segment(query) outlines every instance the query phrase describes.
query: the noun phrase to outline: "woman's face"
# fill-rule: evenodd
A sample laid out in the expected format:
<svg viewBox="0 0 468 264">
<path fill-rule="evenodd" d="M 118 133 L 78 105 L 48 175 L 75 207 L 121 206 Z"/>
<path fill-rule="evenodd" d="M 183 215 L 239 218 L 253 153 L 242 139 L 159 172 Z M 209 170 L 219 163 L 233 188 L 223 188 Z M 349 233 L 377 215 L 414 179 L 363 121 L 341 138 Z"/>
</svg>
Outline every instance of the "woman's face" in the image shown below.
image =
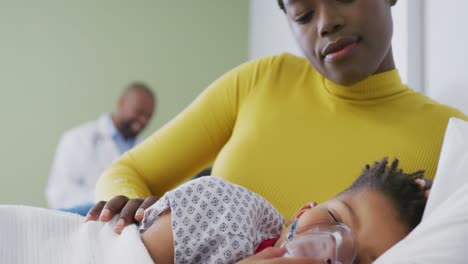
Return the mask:
<svg viewBox="0 0 468 264">
<path fill-rule="evenodd" d="M 357 255 L 355 263 L 364 264 L 371 263 L 387 250 L 406 236 L 410 231 L 408 227 L 401 222 L 394 207 L 389 199 L 379 192 L 367 190 L 360 190 L 355 192 L 345 193 L 326 202 L 312 208 L 301 209 L 294 218 L 298 220 L 297 229 L 307 225 L 319 222 L 329 222 L 333 223 L 337 221 L 346 225 L 352 230 L 355 236 L 357 248 Z M 290 224 L 282 233 L 277 245 L 281 245 L 285 240 L 291 227 Z"/>
<path fill-rule="evenodd" d="M 373 74 L 395 69 L 391 47 L 391 41 L 393 29 L 393 24 L 391 14 L 391 2 L 396 0 L 284 0 L 288 20 L 293 33 L 299 45 L 314 68 L 329 80 L 342 85 L 351 85 Z"/>
</svg>

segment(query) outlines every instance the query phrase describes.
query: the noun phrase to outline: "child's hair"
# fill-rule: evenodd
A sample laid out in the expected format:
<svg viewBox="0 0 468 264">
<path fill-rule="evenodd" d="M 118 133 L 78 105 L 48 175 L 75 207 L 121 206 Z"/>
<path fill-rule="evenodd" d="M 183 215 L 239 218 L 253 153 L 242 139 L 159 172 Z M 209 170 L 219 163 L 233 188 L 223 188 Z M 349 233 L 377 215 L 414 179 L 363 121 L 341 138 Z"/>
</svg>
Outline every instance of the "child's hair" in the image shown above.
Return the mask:
<svg viewBox="0 0 468 264">
<path fill-rule="evenodd" d="M 344 193 L 351 192 L 362 189 L 368 189 L 380 192 L 387 196 L 392 202 L 400 217 L 408 226 L 412 230 L 420 223 L 423 214 L 427 199 L 425 196 L 425 190 L 414 181 L 424 177 L 424 171 L 418 171 L 408 174 L 403 172 L 398 166 L 398 159 L 395 159 L 389 167 L 388 164 L 388 159 L 384 158 L 381 162 L 375 162 L 373 166 L 367 165 L 359 177 Z"/>
</svg>

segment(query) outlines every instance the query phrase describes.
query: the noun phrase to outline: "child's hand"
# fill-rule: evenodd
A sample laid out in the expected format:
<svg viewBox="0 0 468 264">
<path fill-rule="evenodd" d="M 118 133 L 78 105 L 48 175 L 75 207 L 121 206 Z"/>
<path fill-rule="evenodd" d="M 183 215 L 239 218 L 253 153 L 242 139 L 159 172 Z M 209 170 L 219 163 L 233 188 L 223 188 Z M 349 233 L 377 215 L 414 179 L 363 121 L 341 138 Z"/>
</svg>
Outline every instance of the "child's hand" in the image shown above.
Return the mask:
<svg viewBox="0 0 468 264">
<path fill-rule="evenodd" d="M 114 227 L 115 232 L 119 234 L 122 232 L 123 228 L 135 222 L 141 222 L 143 218 L 144 214 L 144 210 L 148 208 L 158 200 L 155 196 L 150 196 L 145 199 L 130 199 L 124 196 L 117 196 L 106 202 L 107 201 L 102 201 L 93 206 L 90 210 L 86 218 L 86 221 L 97 221 L 98 219 L 103 222 L 107 222 L 113 218 L 113 216 L 120 213 L 120 218 L 116 223 Z"/>
<path fill-rule="evenodd" d="M 254 255 L 239 262 L 236 264 L 328 264 L 332 262 L 329 260 L 320 260 L 309 258 L 300 258 L 282 257 L 285 253 L 285 248 L 271 247 L 264 250 L 259 253 Z"/>
<path fill-rule="evenodd" d="M 431 180 L 427 179 L 416 179 L 415 181 L 418 186 L 423 190 L 425 190 L 425 194 L 426 198 L 428 198 L 430 194 L 430 192 L 432 185 L 433 182 Z"/>
</svg>

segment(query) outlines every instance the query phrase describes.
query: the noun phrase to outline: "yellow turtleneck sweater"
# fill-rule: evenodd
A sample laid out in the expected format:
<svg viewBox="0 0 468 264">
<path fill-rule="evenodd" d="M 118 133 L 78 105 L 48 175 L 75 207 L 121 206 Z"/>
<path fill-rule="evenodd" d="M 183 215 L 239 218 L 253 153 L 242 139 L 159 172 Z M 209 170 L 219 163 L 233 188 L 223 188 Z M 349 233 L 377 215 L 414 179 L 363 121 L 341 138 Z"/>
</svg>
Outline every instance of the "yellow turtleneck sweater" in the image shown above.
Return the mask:
<svg viewBox="0 0 468 264">
<path fill-rule="evenodd" d="M 213 174 L 245 187 L 261 195 L 269 201 L 286 217 L 290 217 L 304 204 L 311 201 L 324 201 L 349 186 L 359 175 L 365 164 L 380 160 L 385 156 L 399 158 L 401 166 L 408 172 L 425 169 L 427 177 L 432 178 L 435 173 L 444 133 L 449 117 L 467 118 L 457 110 L 441 105 L 403 85 L 396 70 L 374 75 L 350 87 L 339 86 L 326 79 L 314 70 L 306 60 L 288 54 L 284 54 L 247 63 L 231 71 L 216 81 L 207 89 L 181 114 L 137 147 L 126 154 L 106 171 L 97 184 L 97 200 L 107 200 L 116 195 L 122 194 L 132 198 L 153 195 L 160 196 L 214 161 Z"/>
</svg>

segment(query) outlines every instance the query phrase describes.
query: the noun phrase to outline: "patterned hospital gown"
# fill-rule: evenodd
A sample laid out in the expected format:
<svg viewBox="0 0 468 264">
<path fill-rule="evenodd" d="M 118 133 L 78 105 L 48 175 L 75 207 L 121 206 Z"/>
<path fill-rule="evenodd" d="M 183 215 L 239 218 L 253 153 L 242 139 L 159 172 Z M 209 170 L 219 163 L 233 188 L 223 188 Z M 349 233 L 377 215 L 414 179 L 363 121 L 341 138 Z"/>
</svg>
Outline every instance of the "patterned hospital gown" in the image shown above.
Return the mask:
<svg viewBox="0 0 468 264">
<path fill-rule="evenodd" d="M 172 227 L 174 242 L 174 263 L 220 263 L 234 263 L 248 256 L 253 255 L 258 245 L 264 240 L 279 237 L 285 220 L 276 209 L 262 197 L 240 186 L 228 182 L 220 178 L 209 176 L 192 180 L 167 193 L 153 205 L 145 211 L 144 219 L 140 228 L 140 232 L 144 232 L 148 228 L 157 220 L 160 214 L 170 208 L 172 215 Z"/>
</svg>

